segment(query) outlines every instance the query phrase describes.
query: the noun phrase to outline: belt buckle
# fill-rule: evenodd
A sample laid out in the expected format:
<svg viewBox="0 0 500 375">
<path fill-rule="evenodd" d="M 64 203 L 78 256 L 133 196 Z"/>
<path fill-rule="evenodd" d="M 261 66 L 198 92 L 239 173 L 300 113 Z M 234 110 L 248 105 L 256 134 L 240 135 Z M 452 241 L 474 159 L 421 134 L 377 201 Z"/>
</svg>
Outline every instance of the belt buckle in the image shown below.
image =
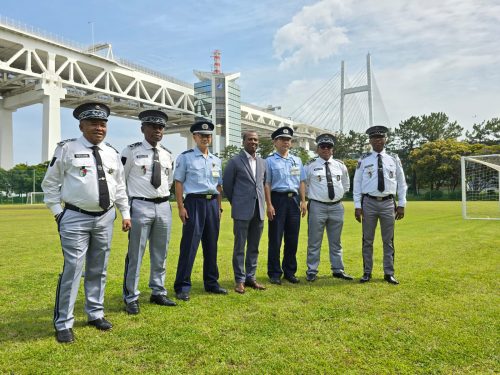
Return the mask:
<svg viewBox="0 0 500 375">
<path fill-rule="evenodd" d="M 378 201 L 382 201 L 383 199 L 383 197 L 376 197 L 377 202 Z"/>
<path fill-rule="evenodd" d="M 294 193 L 290 192 L 288 194 L 287 192 L 287 197 L 289 197 L 290 198 L 291 196 L 292 198 Z"/>
<path fill-rule="evenodd" d="M 205 195 L 205 198 L 208 200 L 212 199 L 212 194 L 209 194 Z"/>
</svg>

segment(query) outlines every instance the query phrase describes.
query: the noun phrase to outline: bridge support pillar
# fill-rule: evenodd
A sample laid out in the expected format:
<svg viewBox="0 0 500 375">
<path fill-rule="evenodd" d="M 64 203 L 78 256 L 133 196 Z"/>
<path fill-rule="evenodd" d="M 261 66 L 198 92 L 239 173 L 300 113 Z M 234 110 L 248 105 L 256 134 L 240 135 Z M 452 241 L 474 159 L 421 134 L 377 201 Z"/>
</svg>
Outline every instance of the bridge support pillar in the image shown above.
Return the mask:
<svg viewBox="0 0 500 375">
<path fill-rule="evenodd" d="M 6 169 L 11 169 L 13 166 L 13 124 L 12 117 L 13 110 L 5 109 L 3 105 L 3 100 L 0 100 L 0 168 Z"/>
<path fill-rule="evenodd" d="M 41 160 L 44 161 L 50 160 L 58 142 L 61 140 L 61 127 L 60 104 L 60 99 L 64 98 L 65 90 L 50 90 L 45 89 L 42 101 L 43 107 L 43 119 L 42 142 L 42 149 Z"/>
</svg>

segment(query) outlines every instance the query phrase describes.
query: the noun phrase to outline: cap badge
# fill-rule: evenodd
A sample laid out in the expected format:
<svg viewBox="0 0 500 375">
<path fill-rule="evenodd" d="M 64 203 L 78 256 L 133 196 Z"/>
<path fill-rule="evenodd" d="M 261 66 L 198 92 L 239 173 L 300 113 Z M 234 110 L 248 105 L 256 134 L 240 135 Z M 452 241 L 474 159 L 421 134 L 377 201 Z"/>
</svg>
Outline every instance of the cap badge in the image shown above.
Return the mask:
<svg viewBox="0 0 500 375">
<path fill-rule="evenodd" d="M 288 134 L 289 133 L 288 129 L 283 129 L 283 134 Z"/>
<path fill-rule="evenodd" d="M 209 128 L 208 124 L 204 123 L 203 125 L 202 123 L 202 128 L 203 130 L 207 130 Z"/>
</svg>

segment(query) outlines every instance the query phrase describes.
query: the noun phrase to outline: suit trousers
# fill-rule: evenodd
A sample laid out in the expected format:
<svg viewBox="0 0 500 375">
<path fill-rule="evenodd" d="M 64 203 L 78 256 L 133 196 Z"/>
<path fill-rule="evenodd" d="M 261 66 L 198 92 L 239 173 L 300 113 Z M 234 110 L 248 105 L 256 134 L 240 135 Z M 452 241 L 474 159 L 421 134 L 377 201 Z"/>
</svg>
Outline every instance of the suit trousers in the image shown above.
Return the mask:
<svg viewBox="0 0 500 375">
<path fill-rule="evenodd" d="M 125 262 L 125 266 L 123 286 L 123 296 L 125 303 L 129 303 L 138 299 L 140 294 L 138 288 L 141 266 L 147 242 L 149 241 L 150 265 L 150 270 L 149 287 L 152 291 L 152 295 L 168 295 L 164 286 L 166 273 L 166 260 L 172 222 L 172 210 L 169 202 L 156 203 L 134 199 L 131 203 L 131 219 L 132 227 L 129 232 L 129 239 L 128 250 Z"/>
<path fill-rule="evenodd" d="M 344 208 L 341 202 L 334 205 L 329 205 L 316 201 L 309 201 L 308 218 L 308 238 L 307 261 L 307 274 L 314 275 L 318 273 L 318 268 L 320 261 L 320 254 L 325 228 L 326 230 L 329 246 L 329 255 L 332 273 L 338 272 L 344 270 L 342 255 L 341 235 L 343 226 L 344 216 Z"/>
<path fill-rule="evenodd" d="M 394 200 L 390 199 L 380 201 L 364 197 L 362 205 L 363 212 L 362 227 L 363 232 L 362 249 L 363 263 L 364 273 L 371 273 L 373 268 L 373 244 L 377 222 L 380 221 L 381 233 L 383 244 L 383 262 L 384 274 L 390 275 L 394 275 L 394 253 L 395 255 L 394 242 L 395 212 Z"/>
<path fill-rule="evenodd" d="M 89 321 L 104 317 L 104 295 L 106 283 L 106 275 L 111 243 L 113 232 L 113 223 L 116 217 L 116 211 L 112 209 L 101 216 L 92 216 L 82 213 L 69 210 L 64 210 L 59 219 L 58 226 L 64 260 L 63 270 L 59 277 L 56 293 L 56 298 L 54 310 L 54 326 L 56 330 L 72 328 L 74 321 L 74 307 L 78 292 L 83 268 L 85 263 L 84 287 L 85 293 L 85 309 Z"/>
<path fill-rule="evenodd" d="M 204 286 L 206 290 L 217 288 L 219 275 L 217 264 L 217 247 L 220 225 L 219 209 L 217 199 L 209 199 L 193 197 L 188 195 L 183 203 L 189 217 L 183 227 L 177 271 L 174 287 L 176 293 L 185 292 L 189 292 L 191 288 L 191 275 L 193 266 L 198 248 L 201 240 L 203 252 L 203 274 Z"/>
<path fill-rule="evenodd" d="M 269 278 L 280 278 L 283 274 L 287 277 L 295 276 L 297 269 L 297 264 L 296 255 L 297 251 L 300 226 L 300 213 L 299 198 L 297 195 L 293 197 L 289 197 L 283 194 L 279 194 L 271 193 L 271 198 L 272 204 L 275 210 L 275 216 L 273 220 L 268 222 L 268 236 L 269 240 L 268 247 L 268 274 Z M 284 238 L 284 252 L 282 264 L 280 267 L 280 251 L 282 240 Z"/>
<path fill-rule="evenodd" d="M 260 220 L 258 201 L 256 199 L 256 203 L 253 216 L 251 220 L 240 220 L 234 219 L 233 228 L 234 237 L 233 260 L 232 259 L 235 281 L 237 283 L 253 280 L 255 279 L 259 249 L 258 249 L 263 229 L 264 224 L 263 220 Z M 245 256 L 245 245 L 246 247 L 246 259 Z"/>
</svg>

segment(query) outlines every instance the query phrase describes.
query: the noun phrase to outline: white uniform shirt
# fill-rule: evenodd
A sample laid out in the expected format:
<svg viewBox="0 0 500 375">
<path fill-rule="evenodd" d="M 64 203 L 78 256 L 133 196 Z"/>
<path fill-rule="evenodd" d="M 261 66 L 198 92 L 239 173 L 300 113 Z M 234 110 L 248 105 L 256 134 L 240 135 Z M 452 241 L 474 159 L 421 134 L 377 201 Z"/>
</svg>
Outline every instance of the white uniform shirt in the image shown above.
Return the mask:
<svg viewBox="0 0 500 375">
<path fill-rule="evenodd" d="M 141 142 L 135 143 L 126 147 L 122 152 L 122 161 L 124 164 L 124 171 L 127 184 L 127 189 L 129 197 L 157 198 L 170 196 L 170 187 L 173 181 L 173 161 L 172 154 L 160 144 L 157 145 L 158 154 L 161 166 L 161 184 L 156 190 L 151 183 L 153 164 L 153 157 L 154 153 L 153 148 L 145 139 Z"/>
<path fill-rule="evenodd" d="M 96 212 L 102 211 L 99 201 L 98 181 L 96 163 L 92 149 L 94 145 L 82 136 L 78 139 L 60 142 L 55 151 L 53 159 L 50 163 L 42 184 L 42 188 L 45 194 L 44 201 L 55 215 L 59 214 L 63 210 L 60 202 L 66 202 L 87 211 Z M 103 142 L 97 145 L 100 149 L 99 153 L 101 157 L 109 192 L 110 202 L 116 204 L 122 215 L 122 219 L 129 219 L 130 215 L 124 175 L 119 153 L 107 143 Z"/>
<path fill-rule="evenodd" d="M 383 166 L 384 184 L 385 190 L 382 192 L 378 191 L 378 159 L 377 157 L 378 153 L 373 151 L 364 155 L 359 159 L 353 182 L 353 197 L 355 208 L 361 208 L 361 199 L 363 194 L 367 194 L 378 197 L 384 197 L 390 195 L 397 195 L 398 199 L 398 206 L 403 207 L 406 205 L 406 195 L 407 187 L 401 162 L 398 156 L 394 154 L 389 154 L 383 149 L 381 153 Z"/>
<path fill-rule="evenodd" d="M 331 158 L 328 160 L 328 164 L 332 178 L 335 196 L 333 200 L 329 199 L 325 165 L 326 161 L 319 156 L 316 160 L 305 166 L 307 193 L 307 198 L 323 202 L 333 202 L 341 200 L 345 192 L 349 191 L 350 186 L 350 182 L 347 168 L 344 163 L 338 160 Z"/>
</svg>

